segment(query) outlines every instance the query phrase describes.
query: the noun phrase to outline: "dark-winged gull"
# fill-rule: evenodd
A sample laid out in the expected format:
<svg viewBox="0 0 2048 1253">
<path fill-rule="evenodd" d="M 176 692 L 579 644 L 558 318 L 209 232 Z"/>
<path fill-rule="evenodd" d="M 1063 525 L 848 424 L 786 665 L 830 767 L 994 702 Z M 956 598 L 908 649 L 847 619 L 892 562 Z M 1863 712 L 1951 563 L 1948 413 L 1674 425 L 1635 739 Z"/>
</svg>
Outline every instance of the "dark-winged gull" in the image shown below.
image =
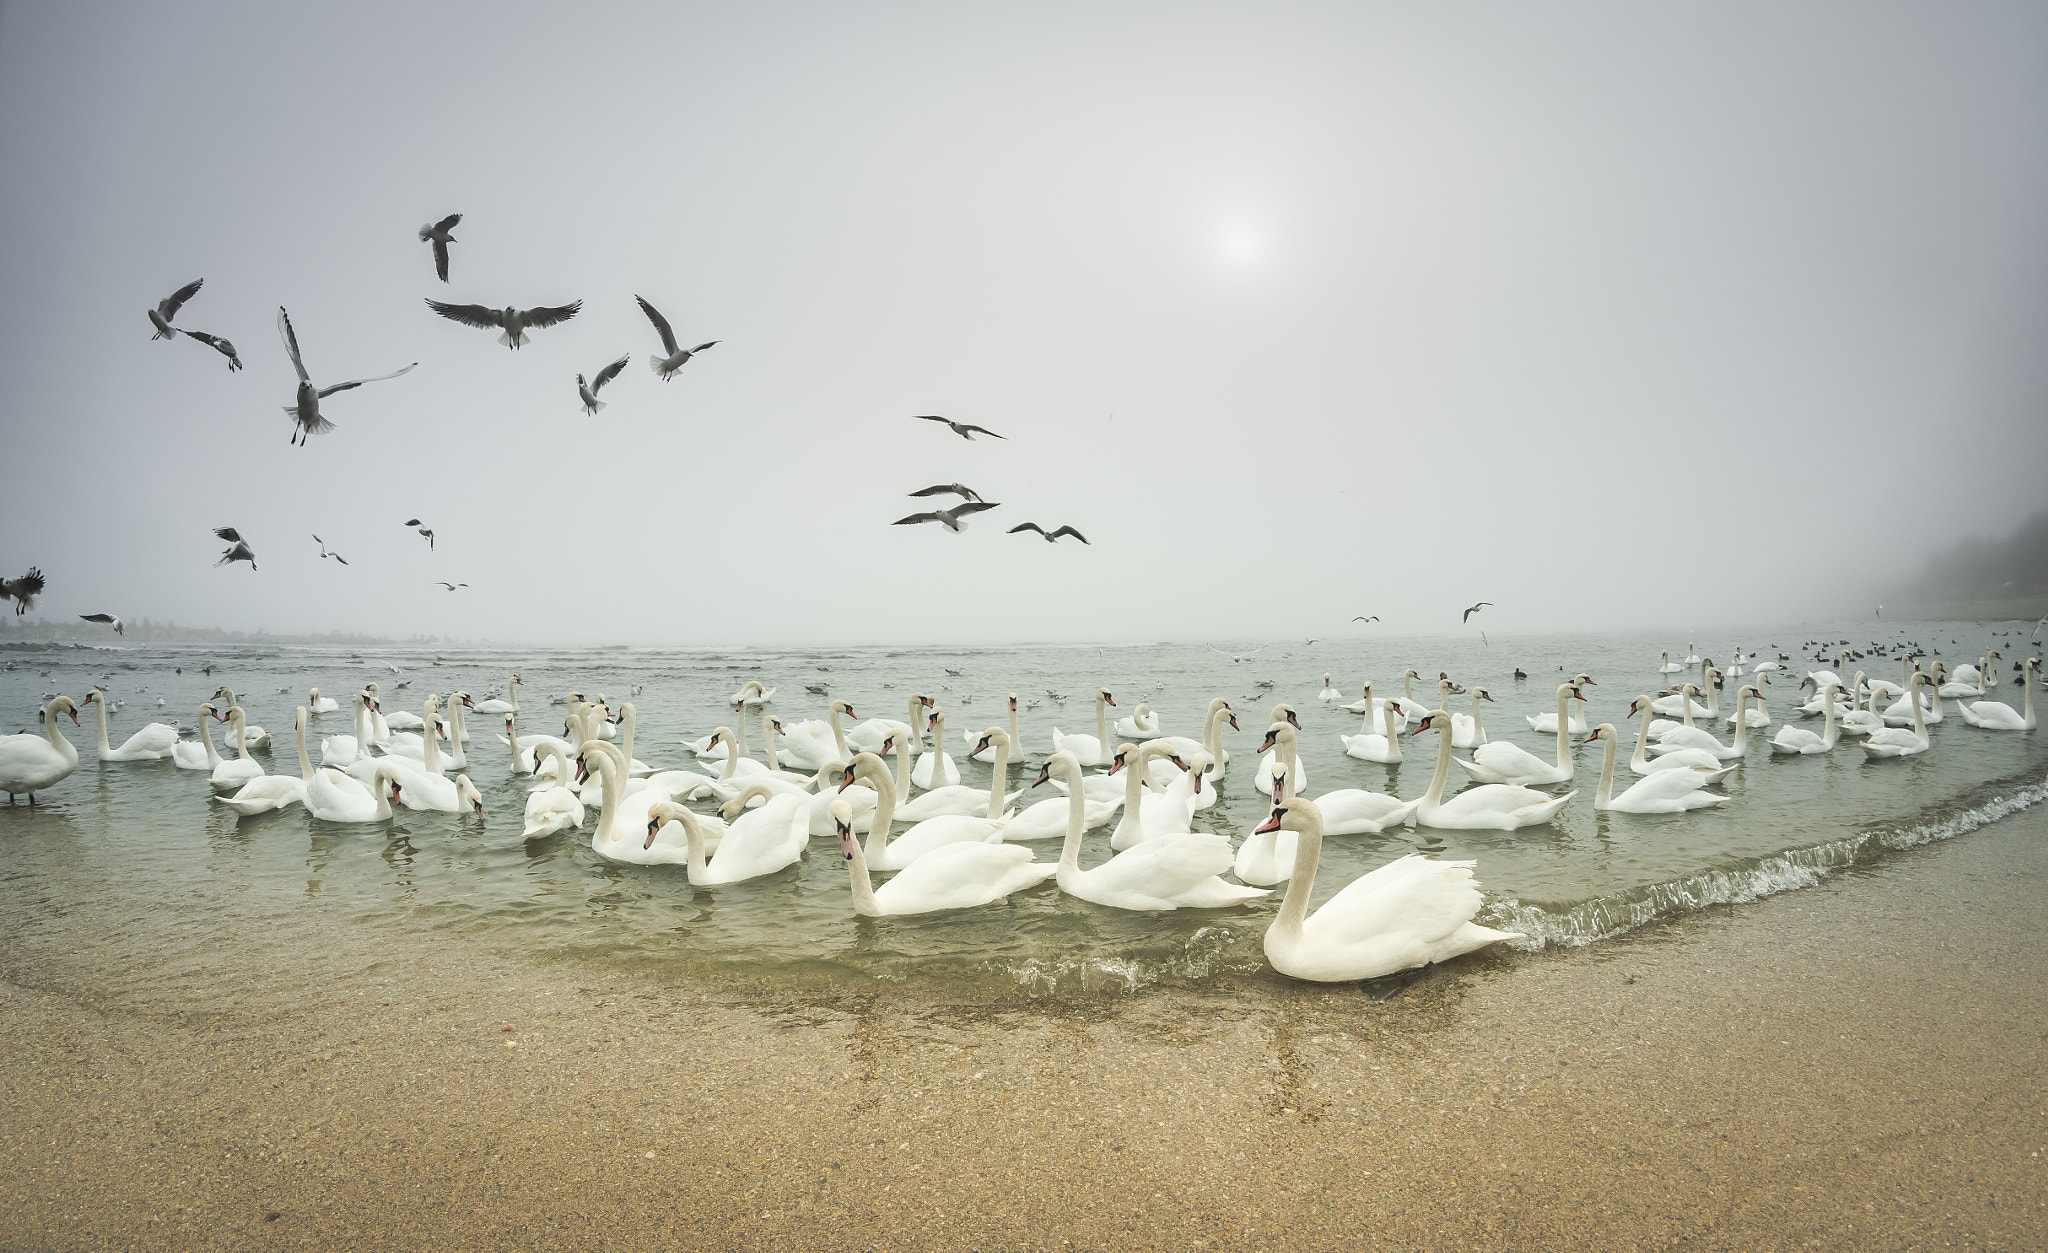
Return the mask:
<svg viewBox="0 0 2048 1253">
<path fill-rule="evenodd" d="M 422 242 L 431 242 L 437 276 L 445 283 L 449 281 L 449 258 L 448 245 L 456 241 L 450 233 L 462 220 L 462 213 L 450 215 L 436 223 L 430 223 L 419 229 L 418 236 Z"/>
<path fill-rule="evenodd" d="M 658 358 L 650 356 L 650 366 L 665 382 L 697 353 L 704 351 L 722 341 L 707 341 L 687 350 L 680 347 L 670 325 L 663 315 L 642 297 L 636 295 L 635 299 L 658 333 L 663 345 L 665 355 Z"/>
<path fill-rule="evenodd" d="M 369 382 L 389 380 L 404 374 L 416 367 L 417 362 L 385 375 L 349 381 L 318 390 L 312 385 L 298 346 L 294 330 L 284 307 L 279 308 L 279 329 L 298 377 L 296 405 L 285 407 L 285 411 L 294 418 L 295 426 L 292 442 L 302 445 L 310 434 L 324 434 L 336 426 L 320 415 L 318 402 L 330 395 L 355 388 Z"/>
<path fill-rule="evenodd" d="M 451 592 L 460 588 L 465 588 L 469 585 L 465 583 L 450 583 L 443 581 L 437 581 L 437 585 L 442 586 Z"/>
<path fill-rule="evenodd" d="M 124 624 L 119 618 L 113 615 L 101 613 L 78 615 L 83 620 L 103 624 L 112 625 L 117 635 L 124 635 Z"/>
<path fill-rule="evenodd" d="M 907 494 L 913 497 L 927 497 L 940 494 L 953 494 L 959 496 L 962 500 L 979 502 L 983 499 L 980 494 L 962 484 L 954 483 L 952 484 L 935 485 Z"/>
<path fill-rule="evenodd" d="M 188 337 L 207 345 L 227 358 L 230 372 L 240 371 L 243 367 L 234 346 L 229 340 L 201 331 L 186 330 L 182 332 Z"/>
<path fill-rule="evenodd" d="M 325 548 L 324 541 L 315 533 L 313 537 L 319 545 L 321 550 L 319 554 L 321 559 L 331 558 L 343 565 L 350 564 L 337 552 L 333 552 Z"/>
<path fill-rule="evenodd" d="M 1070 535 L 1086 544 L 1090 543 L 1081 532 L 1069 525 L 1063 525 L 1051 532 L 1045 531 L 1043 527 L 1033 522 L 1026 522 L 1011 528 L 1008 533 L 1027 531 L 1035 532 L 1042 536 L 1048 543 L 1055 542 L 1062 536 Z"/>
<path fill-rule="evenodd" d="M 148 311 L 148 318 L 156 329 L 151 339 L 174 339 L 179 330 L 170 324 L 184 303 L 191 299 L 200 290 L 204 280 L 200 279 L 189 283 L 161 301 L 153 310 Z"/>
<path fill-rule="evenodd" d="M 233 543 L 241 542 L 242 538 L 237 529 L 231 526 L 214 528 L 214 534 L 221 539 Z"/>
<path fill-rule="evenodd" d="M 957 422 L 939 415 L 916 415 L 916 420 L 925 420 L 944 423 L 956 434 L 967 440 L 972 440 L 976 432 L 1000 439 L 1008 438 L 980 426 Z"/>
<path fill-rule="evenodd" d="M 1380 620 L 1376 614 L 1369 616 L 1356 616 L 1351 620 L 1354 622 L 1376 622 Z"/>
<path fill-rule="evenodd" d="M 579 395 L 587 415 L 593 415 L 605 407 L 605 403 L 596 399 L 597 392 L 620 374 L 631 359 L 629 354 L 622 356 L 597 372 L 587 384 L 584 375 L 579 373 L 576 378 Z"/>
<path fill-rule="evenodd" d="M 417 533 L 421 536 L 428 539 L 430 546 L 430 551 L 435 548 L 435 533 L 431 528 L 419 527 Z"/>
<path fill-rule="evenodd" d="M 0 600 L 14 599 L 16 616 L 23 615 L 34 606 L 34 598 L 42 592 L 45 586 L 45 580 L 39 568 L 31 567 L 23 576 L 9 580 L 0 580 Z"/>
<path fill-rule="evenodd" d="M 1463 615 L 1461 619 L 1461 623 L 1468 621 L 1471 615 L 1476 612 L 1485 607 L 1491 607 L 1491 602 L 1479 602 L 1463 611 Z"/>
<path fill-rule="evenodd" d="M 456 322 L 480 329 L 502 329 L 498 342 L 515 351 L 529 342 L 525 329 L 542 329 L 570 320 L 581 308 L 580 300 L 561 306 L 550 307 L 544 306 L 521 310 L 508 306 L 502 309 L 493 309 L 478 305 L 454 305 L 428 299 L 426 303 L 437 314 Z"/>
<path fill-rule="evenodd" d="M 237 535 L 233 528 L 218 528 L 215 534 L 231 541 L 231 545 L 215 564 L 219 566 L 238 561 L 247 561 L 251 566 L 253 572 L 257 569 L 255 555 L 249 545 Z"/>
<path fill-rule="evenodd" d="M 896 521 L 893 525 L 905 525 L 939 521 L 956 534 L 964 529 L 963 515 L 998 507 L 997 503 L 966 501 L 949 509 L 910 515 Z"/>
</svg>

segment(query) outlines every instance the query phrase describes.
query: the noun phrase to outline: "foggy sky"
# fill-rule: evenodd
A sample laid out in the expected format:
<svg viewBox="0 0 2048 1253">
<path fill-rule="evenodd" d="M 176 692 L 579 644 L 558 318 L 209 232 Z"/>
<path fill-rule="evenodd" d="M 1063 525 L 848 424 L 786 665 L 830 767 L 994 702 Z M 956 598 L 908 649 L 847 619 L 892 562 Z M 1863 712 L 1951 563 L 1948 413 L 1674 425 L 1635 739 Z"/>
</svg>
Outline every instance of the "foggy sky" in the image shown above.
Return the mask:
<svg viewBox="0 0 2048 1253">
<path fill-rule="evenodd" d="M 1491 632 L 1777 621 L 1828 610 L 1960 535 L 2004 533 L 2040 504 L 2048 450 L 2048 10 L 2038 5 L 1785 5 L 455 6 L 6 5 L 0 15 L 0 411 L 8 489 L 0 499 L 0 569 L 44 568 L 49 616 L 98 611 L 244 629 L 446 634 L 561 643 L 948 642 L 1341 635 L 1358 613 L 1399 634 L 1459 631 L 1458 610 L 1485 599 Z M 412 374 L 328 399 L 336 432 L 288 447 L 293 376 L 273 325 L 287 305 L 317 384 L 421 364 Z M 519 354 L 426 311 L 421 297 L 495 305 L 586 304 Z M 957 479 L 1004 503 L 960 535 L 887 524 L 924 506 L 903 493 Z M 197 342 L 151 343 L 146 308 L 203 275 L 179 322 L 233 339 L 244 374 Z M 659 305 L 685 342 L 724 341 L 662 385 L 635 292 Z M 582 416 L 572 379 L 632 352 L 599 417 Z M 416 230 L 462 211 L 448 286 Z M 262 566 L 213 569 L 220 524 L 240 527 Z M 1085 530 L 1092 548 L 1002 533 L 1024 519 Z M 918 415 L 940 412 L 1011 436 L 965 444 Z M 440 533 L 434 553 L 398 523 L 418 514 Z M 353 564 L 318 561 L 313 531 Z"/>
</svg>

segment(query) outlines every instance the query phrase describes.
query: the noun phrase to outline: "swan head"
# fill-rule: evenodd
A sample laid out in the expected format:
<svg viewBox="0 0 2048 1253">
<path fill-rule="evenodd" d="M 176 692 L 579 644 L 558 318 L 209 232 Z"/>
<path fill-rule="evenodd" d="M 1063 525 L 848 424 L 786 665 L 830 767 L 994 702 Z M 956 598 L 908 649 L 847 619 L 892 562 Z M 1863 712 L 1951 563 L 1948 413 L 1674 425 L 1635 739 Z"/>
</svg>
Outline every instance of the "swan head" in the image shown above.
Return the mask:
<svg viewBox="0 0 2048 1253">
<path fill-rule="evenodd" d="M 728 821 L 735 819 L 748 807 L 750 801 L 758 797 L 764 800 L 771 799 L 775 792 L 765 784 L 755 783 L 749 785 L 721 807 L 721 815 Z"/>
<path fill-rule="evenodd" d="M 1255 829 L 1255 833 L 1268 833 L 1284 829 L 1299 832 L 1321 831 L 1321 813 L 1313 801 L 1302 795 L 1276 803 L 1268 819 Z"/>
<path fill-rule="evenodd" d="M 45 717 L 59 713 L 68 712 L 75 725 L 79 723 L 77 705 L 72 699 L 66 696 L 58 695 L 45 708 Z"/>
<path fill-rule="evenodd" d="M 1611 741 L 1616 738 L 1616 732 L 1612 724 L 1602 723 L 1587 736 L 1586 742 L 1590 743 L 1596 740 L 1606 740 Z"/>
<path fill-rule="evenodd" d="M 1069 753 L 1060 752 L 1052 754 L 1042 766 L 1038 776 L 1032 785 L 1034 788 L 1047 782 L 1053 777 L 1054 773 L 1070 774 L 1079 772 L 1078 759 Z"/>
<path fill-rule="evenodd" d="M 1473 689 L 1473 695 L 1490 703 L 1494 703 L 1489 691 L 1484 686 Z"/>
<path fill-rule="evenodd" d="M 1410 668 L 1404 672 L 1402 679 L 1420 679 L 1422 676 L 1414 669 Z"/>
<path fill-rule="evenodd" d="M 1281 740 L 1283 731 L 1292 734 L 1291 729 L 1283 722 L 1275 722 L 1269 729 L 1266 735 L 1256 750 L 1262 753 L 1274 748 Z"/>
<path fill-rule="evenodd" d="M 1271 715 L 1271 721 L 1275 723 L 1286 722 L 1297 728 L 1301 727 L 1298 718 L 1292 706 L 1283 702 L 1275 705 Z"/>
<path fill-rule="evenodd" d="M 1018 698 L 1016 693 L 1013 692 L 1008 695 L 1008 709 L 1013 712 L 1017 710 L 1018 706 Z"/>
<path fill-rule="evenodd" d="M 1639 695 L 1632 701 L 1625 717 L 1632 717 L 1650 708 L 1650 700 L 1648 696 Z"/>
<path fill-rule="evenodd" d="M 850 860 L 854 857 L 854 844 L 852 838 L 852 824 L 853 818 L 851 805 L 843 799 L 835 799 L 828 807 L 838 838 L 843 859 Z"/>
<path fill-rule="evenodd" d="M 1425 714 L 1409 734 L 1418 735 L 1424 731 L 1433 729 L 1441 731 L 1449 726 L 1449 716 L 1446 711 L 1438 710 Z"/>
<path fill-rule="evenodd" d="M 1116 704 L 1109 689 L 1099 687 L 1096 691 L 1095 696 L 1099 702 L 1115 708 Z"/>
<path fill-rule="evenodd" d="M 887 774 L 887 767 L 881 757 L 874 753 L 863 752 L 856 755 L 846 769 L 845 776 L 839 788 L 842 793 L 862 777 L 875 777 Z M 893 734 L 885 739 L 884 752 L 888 751 L 889 745 L 894 738 Z"/>
<path fill-rule="evenodd" d="M 317 701 L 320 696 L 320 689 L 316 687 L 309 688 L 309 701 Z"/>
<path fill-rule="evenodd" d="M 987 750 L 994 744 L 1000 742 L 1007 752 L 1011 746 L 1007 730 L 999 725 L 987 728 L 969 756 L 977 755 Z"/>
<path fill-rule="evenodd" d="M 479 821 L 485 817 L 481 794 L 466 774 L 458 774 L 455 779 L 459 799 L 467 800 Z"/>
<path fill-rule="evenodd" d="M 648 820 L 646 824 L 643 846 L 643 850 L 651 848 L 660 830 L 668 823 L 685 821 L 683 815 L 688 812 L 682 806 L 670 801 L 657 803 L 650 807 Z"/>
<path fill-rule="evenodd" d="M 1129 759 L 1131 755 L 1135 754 L 1139 751 L 1137 745 L 1127 742 L 1119 745 L 1115 751 L 1111 767 L 1105 774 L 1112 776 L 1123 770 L 1130 764 Z"/>
</svg>

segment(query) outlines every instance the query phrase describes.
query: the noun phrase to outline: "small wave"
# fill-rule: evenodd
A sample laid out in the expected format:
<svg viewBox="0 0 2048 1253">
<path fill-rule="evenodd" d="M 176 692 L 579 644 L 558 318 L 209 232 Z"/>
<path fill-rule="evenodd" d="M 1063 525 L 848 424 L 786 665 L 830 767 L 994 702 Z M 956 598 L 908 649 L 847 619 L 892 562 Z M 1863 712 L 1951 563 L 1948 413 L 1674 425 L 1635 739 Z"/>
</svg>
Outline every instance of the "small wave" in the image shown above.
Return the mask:
<svg viewBox="0 0 2048 1253">
<path fill-rule="evenodd" d="M 2021 784 L 2003 780 L 1963 799 L 1965 807 L 1801 848 L 1793 849 L 1738 866 L 1715 869 L 1586 901 L 1558 913 L 1510 899 L 1489 903 L 1487 924 L 1522 933 L 1526 938 L 1513 946 L 1531 951 L 1552 944 L 1579 946 L 1618 936 L 1648 924 L 1708 906 L 1739 903 L 1813 886 L 1837 870 L 1876 860 L 1884 854 L 1952 839 L 2048 799 L 2048 779 Z"/>
</svg>

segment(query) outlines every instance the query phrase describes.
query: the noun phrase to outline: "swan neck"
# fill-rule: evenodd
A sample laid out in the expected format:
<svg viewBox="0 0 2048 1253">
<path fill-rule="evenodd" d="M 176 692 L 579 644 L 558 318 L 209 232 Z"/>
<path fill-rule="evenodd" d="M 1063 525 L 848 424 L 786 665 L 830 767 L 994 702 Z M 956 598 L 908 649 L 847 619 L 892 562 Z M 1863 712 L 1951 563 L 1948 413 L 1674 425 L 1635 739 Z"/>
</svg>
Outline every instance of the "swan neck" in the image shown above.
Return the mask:
<svg viewBox="0 0 2048 1253">
<path fill-rule="evenodd" d="M 1106 720 L 1106 706 L 1103 698 L 1098 691 L 1095 703 L 1098 727 L 1097 740 L 1106 752 L 1110 744 Z"/>
<path fill-rule="evenodd" d="M 914 693 L 908 703 L 907 720 L 910 730 L 910 740 L 918 747 L 922 746 L 925 726 L 922 713 L 922 700 Z M 906 743 L 903 747 L 907 750 L 911 745 Z"/>
<path fill-rule="evenodd" d="M 774 734 L 768 711 L 764 705 L 759 707 L 767 765 L 770 770 L 779 770 L 779 761 L 774 743 Z M 630 748 L 628 752 L 630 770 Z"/>
<path fill-rule="evenodd" d="M 749 755 L 746 740 L 747 721 L 745 703 L 743 699 L 736 713 L 737 733 L 737 754 L 741 756 Z"/>
<path fill-rule="evenodd" d="M 1597 810 L 1606 808 L 1610 805 L 1617 752 L 1615 737 L 1610 734 L 1602 737 L 1605 741 L 1602 771 L 1594 806 Z"/>
<path fill-rule="evenodd" d="M 850 763 L 852 755 L 849 751 L 842 724 L 842 717 L 839 705 L 835 703 L 828 708 L 828 719 L 833 735 L 838 756 L 837 761 Z"/>
<path fill-rule="evenodd" d="M 1013 693 L 1009 699 L 1008 728 L 1012 744 L 1022 744 L 1019 732 L 1018 713 Z"/>
<path fill-rule="evenodd" d="M 198 714 L 199 729 L 210 766 L 218 766 L 221 760 L 211 737 L 209 724 L 212 719 L 203 709 Z M 46 719 L 50 724 L 50 732 L 53 743 L 57 737 L 52 719 Z"/>
<path fill-rule="evenodd" d="M 295 713 L 295 726 L 297 749 L 302 779 L 309 782 L 313 777 L 313 772 L 306 746 L 306 731 L 308 716 L 308 710 L 301 706 Z"/>
<path fill-rule="evenodd" d="M 998 736 L 994 746 L 993 770 L 990 796 L 986 817 L 992 820 L 1000 816 L 1007 791 L 1007 771 L 1011 745 L 1010 736 Z M 938 782 L 938 768 L 935 762 L 934 771 L 934 782 Z"/>
<path fill-rule="evenodd" d="M 1059 866 L 1065 871 L 1078 871 L 1078 855 L 1085 827 L 1085 793 L 1083 773 L 1077 761 L 1070 761 L 1065 770 L 1068 787 L 1069 811 L 1067 832 L 1062 846 Z"/>
<path fill-rule="evenodd" d="M 1320 851 L 1323 840 L 1323 825 L 1319 810 L 1306 806 L 1293 811 L 1301 816 L 1303 828 L 1297 831 L 1297 844 L 1292 874 L 1278 915 L 1271 928 L 1296 937 L 1301 933 L 1319 864 Z"/>
<path fill-rule="evenodd" d="M 1133 824 L 1138 824 L 1145 780 L 1141 777 L 1149 771 L 1150 750 L 1141 744 L 1135 751 L 1135 760 L 1126 763 L 1127 778 L 1126 783 L 1125 814 Z"/>
<path fill-rule="evenodd" d="M 866 842 L 866 856 L 879 860 L 888 847 L 889 829 L 894 819 L 894 811 L 897 805 L 897 790 L 894 778 L 885 763 L 879 763 L 876 773 L 869 777 L 868 784 L 876 791 L 877 800 Z"/>
<path fill-rule="evenodd" d="M 99 748 L 103 757 L 112 752 L 108 735 L 107 718 L 104 694 L 93 702 L 97 707 L 97 721 Z M 54 727 L 54 717 L 46 716 L 45 721 L 47 730 L 53 743 L 57 737 Z"/>
<path fill-rule="evenodd" d="M 1572 690 L 1571 685 L 1560 685 L 1557 694 L 1556 765 L 1559 770 L 1567 770 L 1572 764 L 1569 745 L 1568 708 L 1569 694 Z"/>
<path fill-rule="evenodd" d="M 1282 737 L 1285 749 L 1283 785 L 1283 800 L 1292 799 L 1295 794 L 1295 779 L 1297 752 L 1297 736 L 1291 733 L 1293 728 L 1289 728 L 1290 733 Z"/>
<path fill-rule="evenodd" d="M 1647 743 L 1649 736 L 1649 725 L 1653 716 L 1646 702 L 1642 715 L 1637 742 L 1631 760 L 1632 766 L 1639 769 L 1647 764 Z"/>
<path fill-rule="evenodd" d="M 1437 761 L 1429 788 L 1425 795 L 1424 804 L 1431 809 L 1441 804 L 1442 794 L 1449 774 L 1452 745 L 1450 730 L 1447 717 L 1444 724 L 1437 727 L 1439 733 Z"/>
<path fill-rule="evenodd" d="M 423 768 L 430 774 L 438 772 L 440 767 L 438 740 L 439 723 L 437 698 L 429 696 L 423 706 L 425 724 L 423 728 Z"/>
<path fill-rule="evenodd" d="M 449 769 L 461 770 L 466 768 L 467 764 L 463 743 L 466 732 L 465 714 L 461 700 L 456 700 L 451 704 L 448 714 L 450 729 L 449 741 L 451 746 L 447 754 L 449 761 Z"/>
<path fill-rule="evenodd" d="M 1737 754 L 1741 754 L 1745 749 L 1748 724 L 1746 709 L 1749 692 L 1745 689 L 1738 691 L 1735 711 L 1736 729 L 1732 747 Z"/>
<path fill-rule="evenodd" d="M 879 916 L 883 913 L 876 898 L 868 865 L 859 842 L 850 840 L 851 855 L 847 860 L 851 892 L 856 913 L 866 916 Z"/>
</svg>

